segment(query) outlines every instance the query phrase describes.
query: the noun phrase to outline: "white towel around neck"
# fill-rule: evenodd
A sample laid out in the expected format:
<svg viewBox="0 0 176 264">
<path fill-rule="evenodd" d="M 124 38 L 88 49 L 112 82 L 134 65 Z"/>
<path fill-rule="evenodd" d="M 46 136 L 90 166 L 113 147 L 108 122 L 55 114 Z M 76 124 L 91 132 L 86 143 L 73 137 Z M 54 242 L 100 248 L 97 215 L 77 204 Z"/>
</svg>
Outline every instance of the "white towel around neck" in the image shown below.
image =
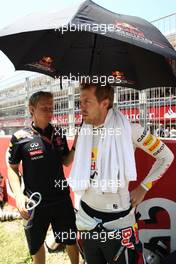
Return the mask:
<svg viewBox="0 0 176 264">
<path fill-rule="evenodd" d="M 123 114 L 118 111 L 114 109 L 110 109 L 107 115 L 105 120 L 104 127 L 105 136 L 100 138 L 98 146 L 97 160 L 98 180 L 99 184 L 97 188 L 97 192 L 105 192 L 116 193 L 118 190 L 118 188 L 124 188 L 127 181 L 136 181 L 136 168 L 135 163 L 134 152 L 131 135 L 131 128 L 130 124 Z M 80 193 L 82 193 L 90 187 L 91 159 L 92 148 L 93 138 L 93 126 L 91 125 L 83 124 L 78 137 L 74 159 L 68 182 L 73 191 Z"/>
</svg>

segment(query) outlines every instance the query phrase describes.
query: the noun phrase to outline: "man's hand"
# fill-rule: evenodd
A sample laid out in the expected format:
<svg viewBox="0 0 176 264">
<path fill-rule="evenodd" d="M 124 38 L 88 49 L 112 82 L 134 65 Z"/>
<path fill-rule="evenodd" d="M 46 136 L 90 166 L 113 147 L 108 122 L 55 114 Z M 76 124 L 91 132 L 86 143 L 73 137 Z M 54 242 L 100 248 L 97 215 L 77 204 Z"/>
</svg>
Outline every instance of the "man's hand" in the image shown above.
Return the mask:
<svg viewBox="0 0 176 264">
<path fill-rule="evenodd" d="M 132 207 L 135 207 L 140 204 L 143 200 L 147 192 L 140 184 L 138 187 L 133 190 L 132 190 L 130 194 Z"/>
<path fill-rule="evenodd" d="M 28 200 L 27 196 L 23 195 L 24 194 L 20 194 L 16 196 L 16 204 L 17 208 L 19 211 L 22 217 L 23 218 L 27 220 L 28 220 L 30 216 L 25 206 L 25 205 Z"/>
</svg>

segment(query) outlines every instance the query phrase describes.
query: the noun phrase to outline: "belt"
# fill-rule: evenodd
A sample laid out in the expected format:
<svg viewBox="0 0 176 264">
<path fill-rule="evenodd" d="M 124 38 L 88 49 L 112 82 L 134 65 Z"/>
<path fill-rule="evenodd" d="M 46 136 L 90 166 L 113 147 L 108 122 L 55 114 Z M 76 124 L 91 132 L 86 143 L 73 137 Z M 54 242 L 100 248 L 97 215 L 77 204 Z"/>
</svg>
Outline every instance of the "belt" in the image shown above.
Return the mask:
<svg viewBox="0 0 176 264">
<path fill-rule="evenodd" d="M 81 206 L 85 213 L 89 215 L 90 217 L 94 218 L 94 217 L 99 219 L 102 220 L 102 223 L 110 221 L 116 220 L 122 217 L 126 217 L 124 216 L 128 215 L 132 208 L 131 205 L 129 209 L 124 211 L 115 213 L 113 212 L 114 213 L 105 212 L 101 212 L 94 209 L 93 209 L 86 204 L 86 203 L 81 200 Z"/>
</svg>

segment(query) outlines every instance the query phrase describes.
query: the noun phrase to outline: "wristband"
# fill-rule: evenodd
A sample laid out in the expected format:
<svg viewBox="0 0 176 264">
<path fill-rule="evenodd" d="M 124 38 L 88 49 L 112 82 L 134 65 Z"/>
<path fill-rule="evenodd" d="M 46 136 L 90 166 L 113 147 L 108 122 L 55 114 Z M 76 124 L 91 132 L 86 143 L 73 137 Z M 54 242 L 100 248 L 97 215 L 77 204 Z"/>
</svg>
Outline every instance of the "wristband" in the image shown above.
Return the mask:
<svg viewBox="0 0 176 264">
<path fill-rule="evenodd" d="M 148 188 L 147 187 L 147 186 L 142 183 L 139 184 L 147 191 L 151 190 Z"/>
</svg>

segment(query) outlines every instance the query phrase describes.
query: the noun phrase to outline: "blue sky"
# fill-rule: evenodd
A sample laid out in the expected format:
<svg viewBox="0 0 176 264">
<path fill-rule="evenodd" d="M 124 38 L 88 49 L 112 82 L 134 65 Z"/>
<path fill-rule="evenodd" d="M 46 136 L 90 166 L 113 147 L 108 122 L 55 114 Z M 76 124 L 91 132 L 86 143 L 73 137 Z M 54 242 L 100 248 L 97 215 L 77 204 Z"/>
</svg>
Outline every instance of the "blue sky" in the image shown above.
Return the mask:
<svg viewBox="0 0 176 264">
<path fill-rule="evenodd" d="M 114 12 L 124 14 L 130 15 L 139 16 L 149 21 L 152 21 L 161 17 L 169 15 L 176 12 L 176 0 L 93 0 L 98 4 Z M 78 0 L 61 0 L 63 1 L 55 0 L 27 0 L 29 1 L 21 0 L 0 0 L 1 11 L 0 20 L 0 28 L 4 27 L 11 23 L 20 17 L 25 16 L 25 15 L 33 12 L 53 10 L 57 10 L 67 6 L 75 2 L 78 2 Z M 0 79 L 9 75 L 13 70 L 13 68 L 6 58 L 0 55 Z"/>
<path fill-rule="evenodd" d="M 176 0 L 93 0 L 98 4 L 117 13 L 132 15 L 136 15 L 144 18 L 150 21 L 170 14 L 176 12 Z M 0 0 L 1 5 L 0 28 L 12 22 L 19 17 L 32 12 L 39 11 L 43 11 L 59 9 L 73 3 L 79 1 L 69 0 L 64 0 L 60 1 L 58 0 L 30 0 L 26 1 L 22 0 Z"/>
</svg>

